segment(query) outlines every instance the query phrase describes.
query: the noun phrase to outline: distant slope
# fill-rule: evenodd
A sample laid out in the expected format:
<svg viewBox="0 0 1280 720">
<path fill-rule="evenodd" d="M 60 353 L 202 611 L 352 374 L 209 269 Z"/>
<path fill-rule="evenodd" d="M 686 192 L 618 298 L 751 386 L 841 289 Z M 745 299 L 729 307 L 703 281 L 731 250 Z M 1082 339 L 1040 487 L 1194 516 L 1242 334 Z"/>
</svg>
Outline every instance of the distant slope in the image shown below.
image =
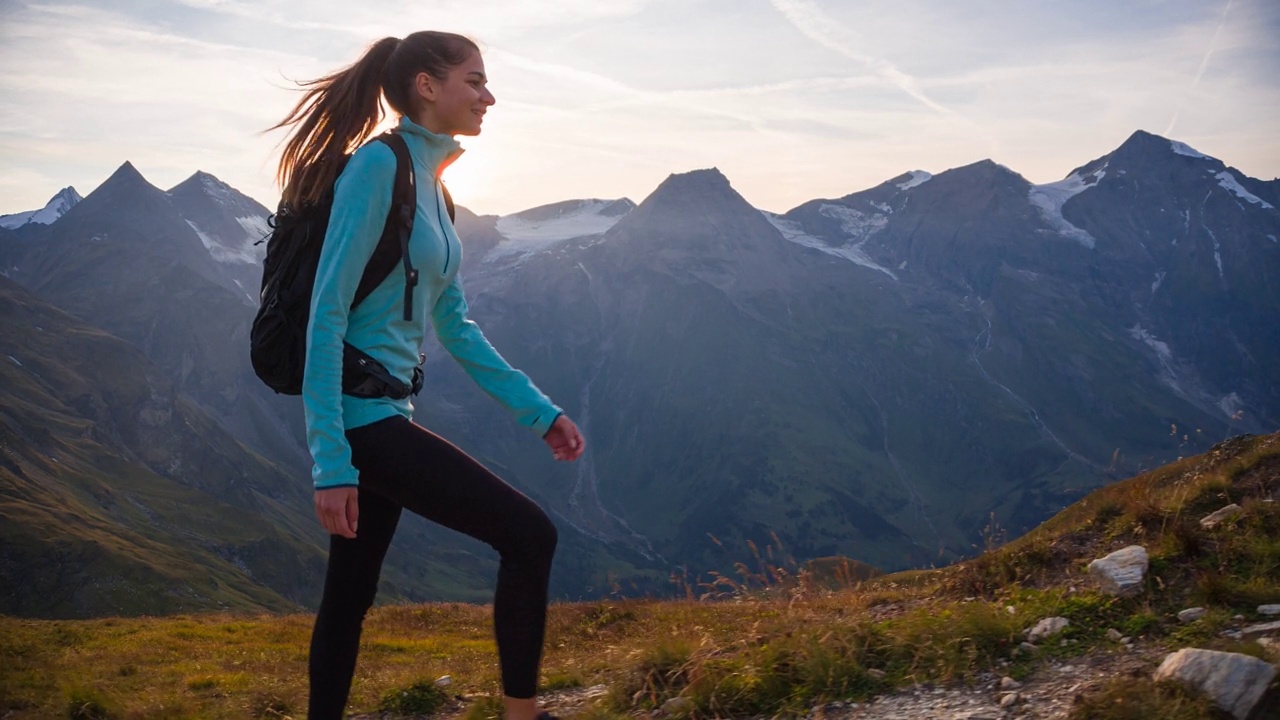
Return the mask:
<svg viewBox="0 0 1280 720">
<path fill-rule="evenodd" d="M 315 601 L 323 578 L 322 534 L 307 524 L 305 485 L 236 442 L 203 412 L 177 394 L 154 365 L 134 347 L 45 304 L 6 279 L 0 278 L 0 518 L 0 612 L 41 617 L 81 617 L 105 614 L 158 613 L 218 608 L 283 610 Z"/>
</svg>

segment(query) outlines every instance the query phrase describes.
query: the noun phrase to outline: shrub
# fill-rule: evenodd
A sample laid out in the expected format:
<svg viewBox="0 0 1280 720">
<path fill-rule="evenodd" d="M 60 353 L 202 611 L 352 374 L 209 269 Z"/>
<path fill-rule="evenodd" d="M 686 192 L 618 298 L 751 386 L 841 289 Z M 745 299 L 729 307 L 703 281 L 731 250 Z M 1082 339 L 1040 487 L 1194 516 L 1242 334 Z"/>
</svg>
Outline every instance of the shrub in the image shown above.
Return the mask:
<svg viewBox="0 0 1280 720">
<path fill-rule="evenodd" d="M 419 681 L 408 687 L 394 690 L 384 696 L 379 706 L 380 711 L 402 714 L 431 714 L 447 704 L 449 699 L 445 693 L 431 681 Z"/>
</svg>

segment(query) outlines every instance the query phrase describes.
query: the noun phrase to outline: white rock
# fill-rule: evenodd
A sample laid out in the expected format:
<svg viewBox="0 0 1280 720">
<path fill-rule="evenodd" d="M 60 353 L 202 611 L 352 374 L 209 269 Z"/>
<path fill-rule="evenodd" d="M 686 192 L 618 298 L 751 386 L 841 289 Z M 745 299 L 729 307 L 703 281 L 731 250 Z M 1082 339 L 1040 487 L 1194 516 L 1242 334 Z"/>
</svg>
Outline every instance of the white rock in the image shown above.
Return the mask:
<svg viewBox="0 0 1280 720">
<path fill-rule="evenodd" d="M 1185 648 L 1168 656 L 1154 675 L 1156 681 L 1176 680 L 1202 691 L 1221 708 L 1240 720 L 1246 720 L 1265 693 L 1277 671 L 1269 663 L 1247 655 L 1191 648 Z"/>
<path fill-rule="evenodd" d="M 1124 548 L 1088 564 L 1088 571 L 1100 584 L 1103 590 L 1109 593 L 1119 595 L 1132 595 L 1139 592 L 1149 565 L 1149 559 L 1145 548 L 1135 545 Z"/>
<path fill-rule="evenodd" d="M 1269 604 L 1267 605 L 1260 605 L 1257 609 L 1258 614 L 1269 616 L 1280 615 L 1280 604 Z"/>
<path fill-rule="evenodd" d="M 1039 647 L 1030 642 L 1023 642 L 1018 646 L 1022 650 L 1031 653 L 1037 652 Z"/>
<path fill-rule="evenodd" d="M 1112 628 L 1107 631 L 1106 636 L 1110 641 L 1115 642 L 1119 642 L 1123 636 L 1118 630 Z"/>
<path fill-rule="evenodd" d="M 1178 614 L 1179 620 L 1184 623 L 1189 623 L 1203 618 L 1207 612 L 1205 608 L 1201 607 L 1195 607 L 1182 610 Z"/>
<path fill-rule="evenodd" d="M 450 686 L 452 683 L 452 679 L 450 675 L 444 675 L 434 680 L 434 685 L 441 688 Z"/>
<path fill-rule="evenodd" d="M 1027 634 L 1027 639 L 1032 643 L 1042 640 L 1057 634 L 1070 625 L 1070 621 L 1062 617 L 1052 617 L 1040 620 Z"/>
<path fill-rule="evenodd" d="M 1244 509 L 1237 504 L 1231 504 L 1207 516 L 1200 521 L 1201 526 L 1206 529 L 1213 529 L 1223 522 L 1239 515 Z"/>
<path fill-rule="evenodd" d="M 1000 690 L 1015 690 L 1021 688 L 1023 684 L 1010 677 L 1006 676 L 1001 678 L 1000 685 Z"/>
<path fill-rule="evenodd" d="M 1240 631 L 1244 638 L 1253 638 L 1280 634 L 1280 621 L 1276 621 L 1267 623 L 1257 624 L 1245 627 Z"/>
<path fill-rule="evenodd" d="M 1017 704 L 1021 700 L 1019 693 L 1015 692 L 1007 693 L 1002 696 L 999 703 L 1002 708 L 1010 708 Z"/>
</svg>

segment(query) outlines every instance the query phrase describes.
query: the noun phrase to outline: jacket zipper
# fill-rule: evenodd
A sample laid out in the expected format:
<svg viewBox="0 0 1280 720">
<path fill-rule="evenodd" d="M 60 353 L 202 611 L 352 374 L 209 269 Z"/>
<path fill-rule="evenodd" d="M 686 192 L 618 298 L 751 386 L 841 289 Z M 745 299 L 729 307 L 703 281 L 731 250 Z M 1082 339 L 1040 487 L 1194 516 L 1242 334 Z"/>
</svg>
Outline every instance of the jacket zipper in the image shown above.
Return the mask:
<svg viewBox="0 0 1280 720">
<path fill-rule="evenodd" d="M 451 259 L 451 246 L 447 230 L 440 214 L 440 210 L 443 203 L 438 177 L 436 177 L 434 187 L 436 198 L 437 219 L 440 225 L 442 239 L 444 243 L 446 252 L 446 260 L 441 275 L 446 277 Z"/>
</svg>

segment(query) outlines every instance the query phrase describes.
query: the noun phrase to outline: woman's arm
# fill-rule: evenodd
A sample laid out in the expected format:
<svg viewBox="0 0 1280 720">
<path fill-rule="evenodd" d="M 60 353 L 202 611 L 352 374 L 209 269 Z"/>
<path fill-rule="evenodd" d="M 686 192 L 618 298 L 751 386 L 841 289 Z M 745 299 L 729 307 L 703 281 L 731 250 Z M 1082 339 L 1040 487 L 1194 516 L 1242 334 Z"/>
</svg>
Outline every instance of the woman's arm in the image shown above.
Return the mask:
<svg viewBox="0 0 1280 720">
<path fill-rule="evenodd" d="M 524 373 L 514 368 L 498 353 L 484 336 L 478 325 L 467 317 L 468 309 L 460 280 L 456 275 L 440 296 L 432 310 L 432 323 L 437 337 L 445 349 L 481 389 L 494 398 L 510 412 L 520 424 L 530 428 L 541 437 L 545 438 L 562 411 L 536 387 Z"/>
</svg>

